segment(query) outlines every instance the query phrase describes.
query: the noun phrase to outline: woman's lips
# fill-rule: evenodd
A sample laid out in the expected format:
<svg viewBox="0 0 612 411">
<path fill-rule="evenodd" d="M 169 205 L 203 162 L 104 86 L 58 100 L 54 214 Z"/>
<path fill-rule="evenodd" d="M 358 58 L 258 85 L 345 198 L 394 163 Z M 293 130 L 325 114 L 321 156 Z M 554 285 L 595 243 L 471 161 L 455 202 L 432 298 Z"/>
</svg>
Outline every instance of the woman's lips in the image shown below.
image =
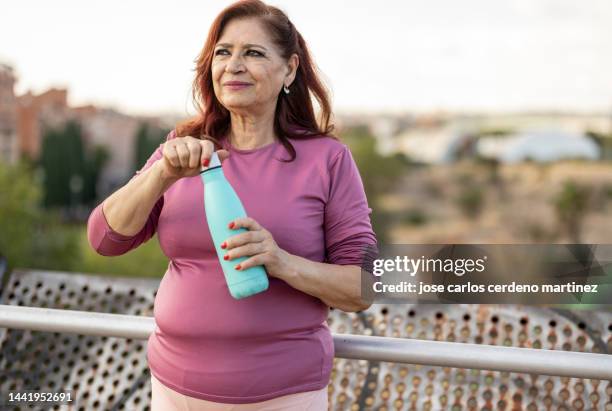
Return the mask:
<svg viewBox="0 0 612 411">
<path fill-rule="evenodd" d="M 225 86 L 231 90 L 241 90 L 250 86 L 251 86 L 251 84 L 245 83 L 226 83 Z"/>
</svg>

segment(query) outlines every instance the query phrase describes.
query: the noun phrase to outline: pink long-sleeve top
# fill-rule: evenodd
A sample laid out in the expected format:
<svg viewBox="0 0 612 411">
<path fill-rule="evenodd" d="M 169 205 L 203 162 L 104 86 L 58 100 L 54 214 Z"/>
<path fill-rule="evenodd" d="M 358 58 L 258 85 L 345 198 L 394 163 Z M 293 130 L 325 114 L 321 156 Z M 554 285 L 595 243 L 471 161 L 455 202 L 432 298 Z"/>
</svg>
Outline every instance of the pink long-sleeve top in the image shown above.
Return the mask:
<svg viewBox="0 0 612 411">
<path fill-rule="evenodd" d="M 157 201 L 141 231 L 133 236 L 122 235 L 110 227 L 99 204 L 92 212 L 88 222 L 88 238 L 91 245 L 100 255 L 117 256 L 137 247 L 157 233 L 161 248 L 170 261 L 161 282 L 154 303 L 155 330 L 148 339 L 147 357 L 151 373 L 168 387 L 189 396 L 222 403 L 253 403 L 293 393 L 320 389 L 328 385 L 334 353 L 332 336 L 326 323 L 328 308 L 321 300 L 291 287 L 284 281 L 270 276 L 269 290 L 237 301 L 229 293 L 207 224 L 203 200 L 205 187 L 200 176 L 179 179 Z M 313 261 L 344 265 L 361 265 L 365 246 L 377 244 L 370 222 L 370 213 L 359 172 L 347 146 L 329 136 L 304 140 L 290 139 L 298 157 L 292 162 L 280 162 L 279 158 L 289 159 L 289 154 L 279 141 L 256 149 L 240 150 L 223 143 L 232 155 L 222 163 L 224 174 L 242 201 L 247 213 L 271 233 L 279 247 L 290 253 Z M 163 156 L 161 144 L 133 179 Z M 173 130 L 166 139 L 177 138 Z"/>
</svg>

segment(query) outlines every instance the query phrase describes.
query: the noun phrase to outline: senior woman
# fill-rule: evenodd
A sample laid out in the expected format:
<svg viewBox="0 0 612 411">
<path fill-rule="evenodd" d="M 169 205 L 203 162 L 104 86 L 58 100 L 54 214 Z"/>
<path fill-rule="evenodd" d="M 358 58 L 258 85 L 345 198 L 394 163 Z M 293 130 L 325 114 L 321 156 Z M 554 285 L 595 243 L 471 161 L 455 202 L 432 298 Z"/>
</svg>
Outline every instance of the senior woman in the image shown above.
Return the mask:
<svg viewBox="0 0 612 411">
<path fill-rule="evenodd" d="M 334 354 L 332 335 L 326 323 L 329 307 L 351 312 L 366 309 L 370 304 L 361 294 L 362 265 L 368 250 L 376 248 L 376 237 L 371 227 L 368 204 L 358 170 L 347 146 L 331 135 L 329 100 L 301 35 L 282 11 L 256 0 L 232 3 L 215 19 L 198 61 L 193 91 L 200 115 L 174 129 L 131 180 L 94 209 L 87 224 L 90 244 L 100 255 L 122 255 L 158 234 L 160 246 L 170 261 L 154 302 L 155 330 L 148 340 L 147 357 L 152 375 L 152 410 L 327 410 L 327 388 Z M 226 222 L 232 228 L 247 228 L 247 232 L 229 237 L 216 251 L 209 232 L 203 206 L 203 184 L 199 174 L 216 148 L 222 160 L 224 173 L 243 202 L 249 217 Z M 270 280 L 269 290 L 238 301 L 230 296 L 216 252 L 223 252 L 228 260 L 247 255 L 240 269 L 264 264 Z M 317 99 L 322 112 L 320 123 L 315 117 L 311 96 Z"/>
</svg>

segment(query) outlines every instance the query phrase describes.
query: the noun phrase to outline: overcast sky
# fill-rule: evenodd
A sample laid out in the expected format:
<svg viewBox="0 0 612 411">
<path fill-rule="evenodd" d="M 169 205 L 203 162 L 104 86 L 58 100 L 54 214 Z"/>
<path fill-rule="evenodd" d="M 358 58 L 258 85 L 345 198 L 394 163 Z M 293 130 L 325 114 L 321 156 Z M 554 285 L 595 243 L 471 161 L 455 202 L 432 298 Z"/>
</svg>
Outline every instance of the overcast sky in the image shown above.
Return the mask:
<svg viewBox="0 0 612 411">
<path fill-rule="evenodd" d="M 431 110 L 493 111 L 543 109 L 612 112 L 612 0 L 481 0 L 359 1 L 318 0 L 300 1 L 279 0 L 270 3 L 285 10 L 307 42 L 333 93 L 333 106 L 338 111 Z M 0 9 L 0 60 L 14 66 L 18 76 L 16 92 L 41 92 L 50 87 L 69 87 L 69 104 L 76 105 L 91 103 L 109 106 L 131 113 L 151 114 L 169 112 L 181 115 L 193 113 L 190 91 L 195 59 L 202 47 L 211 22 L 230 1 L 202 0 L 145 1 L 141 0 L 18 0 L 4 3 Z"/>
</svg>

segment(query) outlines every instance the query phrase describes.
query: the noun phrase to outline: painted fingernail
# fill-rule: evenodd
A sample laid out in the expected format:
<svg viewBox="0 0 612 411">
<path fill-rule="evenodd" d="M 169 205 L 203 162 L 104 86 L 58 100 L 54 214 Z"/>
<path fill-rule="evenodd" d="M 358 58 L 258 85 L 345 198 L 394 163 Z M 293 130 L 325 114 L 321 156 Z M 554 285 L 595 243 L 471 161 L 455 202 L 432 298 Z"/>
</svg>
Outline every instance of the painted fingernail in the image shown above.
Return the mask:
<svg viewBox="0 0 612 411">
<path fill-rule="evenodd" d="M 233 229 L 235 224 L 233 223 L 235 222 L 230 222 L 228 226 L 230 229 Z"/>
<path fill-rule="evenodd" d="M 225 254 L 227 255 L 224 255 L 223 259 L 224 257 L 224 260 L 228 261 L 226 260 L 229 260 L 229 255 Z"/>
<path fill-rule="evenodd" d="M 203 166 L 206 167 L 209 165 L 210 161 L 210 159 L 205 159 L 202 163 Z"/>
<path fill-rule="evenodd" d="M 227 247 L 227 243 L 225 242 L 224 242 L 219 246 L 223 249 L 225 249 Z"/>
<path fill-rule="evenodd" d="M 236 271 L 237 270 L 241 270 L 241 265 L 239 264 L 235 266 Z"/>
</svg>

